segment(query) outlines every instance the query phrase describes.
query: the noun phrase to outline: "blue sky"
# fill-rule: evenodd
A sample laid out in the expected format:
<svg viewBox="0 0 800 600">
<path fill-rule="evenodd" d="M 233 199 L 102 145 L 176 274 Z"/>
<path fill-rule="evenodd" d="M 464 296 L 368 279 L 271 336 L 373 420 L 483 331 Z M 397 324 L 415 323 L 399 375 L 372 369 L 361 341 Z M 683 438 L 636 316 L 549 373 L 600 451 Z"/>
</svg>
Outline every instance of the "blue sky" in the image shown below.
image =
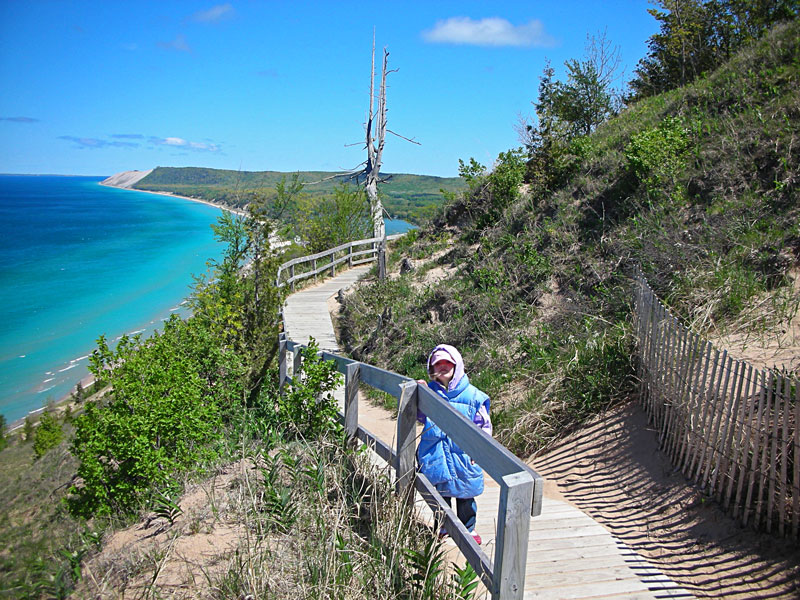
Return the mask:
<svg viewBox="0 0 800 600">
<path fill-rule="evenodd" d="M 368 101 L 370 54 L 374 28 L 378 51 L 385 46 L 390 51 L 388 90 L 388 128 L 419 142 L 420 146 L 389 135 L 384 154 L 383 171 L 451 176 L 457 175 L 458 159 L 473 157 L 490 166 L 498 153 L 519 145 L 514 127 L 519 114 L 529 115 L 547 58 L 562 77 L 564 60 L 583 57 L 587 36 L 603 32 L 619 48 L 627 81 L 657 27 L 646 0 L 556 1 L 299 2 L 236 0 L 229 2 L 163 2 L 0 0 L 0 173 L 100 175 L 159 166 L 195 166 L 248 170 L 351 170 L 364 159 L 363 128 Z"/>
</svg>

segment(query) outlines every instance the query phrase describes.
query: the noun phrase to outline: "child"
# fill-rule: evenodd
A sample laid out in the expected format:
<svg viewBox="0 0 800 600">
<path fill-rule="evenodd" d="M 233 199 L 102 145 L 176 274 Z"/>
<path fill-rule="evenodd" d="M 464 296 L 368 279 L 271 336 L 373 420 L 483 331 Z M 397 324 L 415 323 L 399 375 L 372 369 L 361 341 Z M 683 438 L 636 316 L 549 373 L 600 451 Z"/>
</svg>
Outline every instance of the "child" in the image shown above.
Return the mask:
<svg viewBox="0 0 800 600">
<path fill-rule="evenodd" d="M 424 426 L 418 448 L 418 458 L 420 470 L 435 486 L 450 506 L 452 497 L 456 499 L 456 512 L 459 519 L 472 534 L 477 543 L 481 544 L 481 537 L 474 532 L 477 508 L 475 497 L 484 492 L 483 470 L 467 455 L 431 420 L 419 411 L 418 419 Z M 464 369 L 463 359 L 458 350 L 452 346 L 443 344 L 435 347 L 428 358 L 427 369 L 432 381 L 427 382 L 428 387 L 488 434 L 492 436 L 492 426 L 489 415 L 490 401 L 489 397 L 470 383 Z M 422 380 L 417 381 L 421 384 L 427 384 Z"/>
</svg>

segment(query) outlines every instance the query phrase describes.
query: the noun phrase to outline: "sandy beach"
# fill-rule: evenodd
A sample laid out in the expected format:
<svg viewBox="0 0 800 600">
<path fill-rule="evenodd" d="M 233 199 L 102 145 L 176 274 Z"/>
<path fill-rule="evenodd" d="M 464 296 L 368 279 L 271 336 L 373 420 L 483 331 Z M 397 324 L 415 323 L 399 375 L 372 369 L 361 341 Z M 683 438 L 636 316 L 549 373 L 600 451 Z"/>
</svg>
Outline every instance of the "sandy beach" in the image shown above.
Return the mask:
<svg viewBox="0 0 800 600">
<path fill-rule="evenodd" d="M 105 183 L 108 179 L 98 184 L 108 187 L 113 187 L 142 193 L 160 195 L 200 203 L 233 213 L 243 217 L 247 216 L 246 211 L 232 208 L 223 204 L 196 198 L 175 194 L 170 192 L 143 190 L 137 189 L 133 187 L 122 185 L 116 185 Z"/>
</svg>

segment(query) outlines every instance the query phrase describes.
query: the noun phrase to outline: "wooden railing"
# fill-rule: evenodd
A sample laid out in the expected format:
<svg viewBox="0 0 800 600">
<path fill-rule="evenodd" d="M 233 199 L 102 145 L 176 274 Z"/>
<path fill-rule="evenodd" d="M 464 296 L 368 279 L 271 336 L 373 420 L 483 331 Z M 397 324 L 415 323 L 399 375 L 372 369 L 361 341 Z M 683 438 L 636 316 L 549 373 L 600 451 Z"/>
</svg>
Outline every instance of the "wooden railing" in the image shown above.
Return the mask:
<svg viewBox="0 0 800 600">
<path fill-rule="evenodd" d="M 328 352 L 321 352 L 322 359 L 335 361 L 337 370 L 345 375 L 345 391 L 344 414 L 339 415 L 350 438 L 356 438 L 371 448 L 396 471 L 396 493 L 413 504 L 415 489 L 436 514 L 443 515 L 444 526 L 491 594 L 492 599 L 522 599 L 524 588 L 530 517 L 541 514 L 543 479 L 528 466 L 427 388 L 404 376 Z M 489 559 L 429 480 L 416 470 L 416 427 L 417 407 L 433 420 L 455 443 L 469 454 L 500 486 L 500 499 L 496 521 L 497 525 L 494 560 Z M 394 448 L 361 426 L 358 421 L 358 390 L 361 383 L 392 395 L 398 402 L 396 444 Z M 300 369 L 302 345 L 281 335 L 279 355 L 281 388 L 292 380 L 289 374 L 289 353 L 293 354 L 292 375 Z"/>
<path fill-rule="evenodd" d="M 757 369 L 720 351 L 681 324 L 660 301 L 640 272 L 636 274 L 635 319 L 638 347 L 638 375 L 641 382 L 641 400 L 659 434 L 662 446 L 675 465 L 743 525 L 800 540 L 800 382 L 797 375 L 776 369 Z"/>
<path fill-rule="evenodd" d="M 333 277 L 336 273 L 337 266 L 347 263 L 348 268 L 377 260 L 382 238 L 376 237 L 349 242 L 322 252 L 290 260 L 280 265 L 276 278 L 276 286 L 280 288 L 288 284 L 293 291 L 297 282 L 323 274 Z M 385 237 L 388 242 L 400 237 L 405 234 L 395 234 Z"/>
</svg>

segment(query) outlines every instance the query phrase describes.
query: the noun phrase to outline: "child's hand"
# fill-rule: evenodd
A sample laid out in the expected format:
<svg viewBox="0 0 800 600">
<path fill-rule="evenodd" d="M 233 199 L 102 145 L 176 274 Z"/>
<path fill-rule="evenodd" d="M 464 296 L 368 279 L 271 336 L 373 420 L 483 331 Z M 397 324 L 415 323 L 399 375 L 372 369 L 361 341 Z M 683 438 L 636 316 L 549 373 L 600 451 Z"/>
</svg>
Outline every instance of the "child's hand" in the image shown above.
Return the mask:
<svg viewBox="0 0 800 600">
<path fill-rule="evenodd" d="M 421 385 L 427 385 L 427 383 L 426 381 L 421 379 L 417 379 L 416 382 Z"/>
</svg>

